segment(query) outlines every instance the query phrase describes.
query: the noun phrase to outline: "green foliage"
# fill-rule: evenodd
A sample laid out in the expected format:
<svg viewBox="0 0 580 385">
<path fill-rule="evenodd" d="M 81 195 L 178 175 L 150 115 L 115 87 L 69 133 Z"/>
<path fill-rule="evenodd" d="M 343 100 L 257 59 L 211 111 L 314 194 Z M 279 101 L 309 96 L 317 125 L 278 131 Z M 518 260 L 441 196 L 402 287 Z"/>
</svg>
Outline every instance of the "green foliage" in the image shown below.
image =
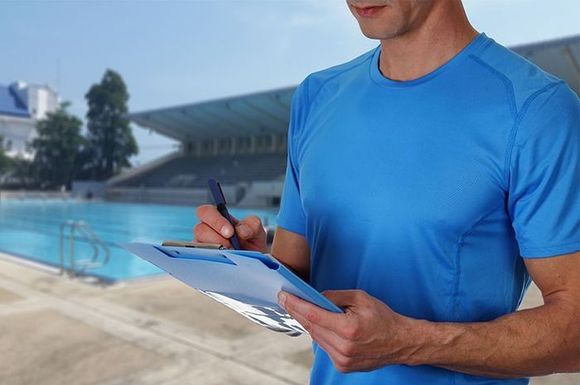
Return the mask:
<svg viewBox="0 0 580 385">
<path fill-rule="evenodd" d="M 85 137 L 81 135 L 82 121 L 68 112 L 68 104 L 62 104 L 57 111 L 47 114 L 46 118 L 37 122 L 37 136 L 30 145 L 35 154 L 32 162 L 25 159 L 8 157 L 5 153 L 2 139 L 0 136 L 0 181 L 4 187 L 17 188 L 59 188 L 63 186 L 70 187 L 72 179 L 88 179 L 105 180 L 119 173 L 123 168 L 130 167 L 129 158 L 139 152 L 126 116 L 129 95 L 123 80 L 119 74 L 107 69 L 100 83 L 92 85 L 85 97 L 88 103 L 87 122 L 87 131 Z"/>
<path fill-rule="evenodd" d="M 105 73 L 100 83 L 92 85 L 85 97 L 88 103 L 87 122 L 87 145 L 82 157 L 88 162 L 81 167 L 81 173 L 97 180 L 105 180 L 119 173 L 123 168 L 130 167 L 129 157 L 138 154 L 138 148 L 129 125 L 129 121 L 126 117 L 129 95 L 122 77 L 116 72 L 109 69 Z"/>
<path fill-rule="evenodd" d="M 4 182 L 5 187 L 12 188 L 25 188 L 36 189 L 40 187 L 32 166 L 32 161 L 19 157 L 10 159 L 10 163 L 8 177 Z"/>
<path fill-rule="evenodd" d="M 1 135 L 0 138 L 0 175 L 4 174 L 5 173 L 10 169 L 11 163 L 10 158 L 5 154 L 4 147 L 4 139 Z"/>
<path fill-rule="evenodd" d="M 36 151 L 32 165 L 32 169 L 35 176 L 42 187 L 47 188 L 57 188 L 63 186 L 69 186 L 72 179 L 72 174 L 76 159 L 83 139 L 80 133 L 82 123 L 80 119 L 70 114 L 67 110 L 68 104 L 62 104 L 58 110 L 52 113 L 47 114 L 47 117 L 37 122 L 37 136 L 32 143 L 32 148 Z"/>
<path fill-rule="evenodd" d="M 20 157 L 19 156 L 12 158 L 5 154 L 4 138 L 0 136 L 0 185 L 3 188 L 33 188 L 38 187 L 33 174 L 31 165 L 31 161 Z"/>
</svg>

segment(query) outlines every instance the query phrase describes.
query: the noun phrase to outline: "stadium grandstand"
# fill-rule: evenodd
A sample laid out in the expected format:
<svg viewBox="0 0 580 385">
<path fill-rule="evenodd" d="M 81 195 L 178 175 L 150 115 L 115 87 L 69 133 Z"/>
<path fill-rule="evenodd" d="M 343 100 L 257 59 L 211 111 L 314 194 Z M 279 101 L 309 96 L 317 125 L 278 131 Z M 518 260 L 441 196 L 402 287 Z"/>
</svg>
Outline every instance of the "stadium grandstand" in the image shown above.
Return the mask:
<svg viewBox="0 0 580 385">
<path fill-rule="evenodd" d="M 280 200 L 286 164 L 286 138 L 291 100 L 295 86 L 269 91 L 192 104 L 133 113 L 128 117 L 136 124 L 179 141 L 181 146 L 178 151 L 129 171 L 108 181 L 106 191 L 107 200 L 185 204 L 194 205 L 209 201 L 206 185 L 208 177 L 218 177 L 231 204 L 241 207 L 265 207 L 278 205 Z M 514 51 L 534 62 L 539 66 L 566 81 L 577 94 L 580 90 L 580 35 L 555 40 L 512 47 Z"/>
<path fill-rule="evenodd" d="M 226 195 L 233 205 L 259 207 L 275 206 L 279 203 L 285 170 L 288 120 L 292 95 L 295 87 L 281 89 L 187 105 L 134 113 L 129 116 L 135 123 L 181 142 L 179 150 L 164 157 L 137 168 L 110 180 L 107 185 L 106 199 L 113 200 L 166 203 L 197 204 L 207 201 L 207 179 L 211 177 L 218 178 Z"/>
</svg>

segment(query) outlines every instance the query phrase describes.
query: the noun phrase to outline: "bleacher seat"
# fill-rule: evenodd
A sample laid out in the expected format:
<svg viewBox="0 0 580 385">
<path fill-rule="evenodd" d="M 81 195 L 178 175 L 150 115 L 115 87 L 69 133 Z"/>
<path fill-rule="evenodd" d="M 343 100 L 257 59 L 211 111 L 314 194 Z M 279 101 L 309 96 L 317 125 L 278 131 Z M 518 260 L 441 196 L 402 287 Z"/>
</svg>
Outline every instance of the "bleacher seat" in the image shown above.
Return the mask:
<svg viewBox="0 0 580 385">
<path fill-rule="evenodd" d="M 205 187 L 208 179 L 212 177 L 218 178 L 223 185 L 243 182 L 266 181 L 278 179 L 285 174 L 286 158 L 283 154 L 246 154 L 244 155 L 234 155 L 207 157 L 198 157 L 184 156 L 172 160 L 144 173 L 119 183 L 118 187 L 165 187 L 182 188 Z"/>
</svg>

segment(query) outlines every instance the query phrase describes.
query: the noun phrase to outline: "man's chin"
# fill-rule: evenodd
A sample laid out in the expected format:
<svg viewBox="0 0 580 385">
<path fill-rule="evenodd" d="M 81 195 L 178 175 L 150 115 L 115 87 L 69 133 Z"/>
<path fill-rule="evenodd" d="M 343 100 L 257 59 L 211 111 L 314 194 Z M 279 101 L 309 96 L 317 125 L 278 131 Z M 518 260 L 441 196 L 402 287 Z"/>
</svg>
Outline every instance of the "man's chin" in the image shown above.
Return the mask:
<svg viewBox="0 0 580 385">
<path fill-rule="evenodd" d="M 382 29 L 372 26 L 364 25 L 359 24 L 362 34 L 366 37 L 370 39 L 379 40 L 385 40 L 390 39 L 399 35 L 397 32 L 387 31 L 384 30 L 384 26 Z"/>
</svg>

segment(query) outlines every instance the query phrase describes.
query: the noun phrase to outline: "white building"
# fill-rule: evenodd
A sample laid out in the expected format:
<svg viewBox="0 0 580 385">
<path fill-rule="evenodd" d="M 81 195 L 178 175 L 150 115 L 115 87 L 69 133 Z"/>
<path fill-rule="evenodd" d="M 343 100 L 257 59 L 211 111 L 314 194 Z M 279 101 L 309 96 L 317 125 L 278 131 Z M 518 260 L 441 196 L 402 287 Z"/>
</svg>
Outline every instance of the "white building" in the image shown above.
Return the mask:
<svg viewBox="0 0 580 385">
<path fill-rule="evenodd" d="M 20 81 L 12 83 L 8 86 L 0 85 L 0 136 L 4 138 L 4 146 L 6 154 L 11 157 L 22 157 L 28 159 L 33 158 L 33 153 L 29 146 L 36 134 L 35 126 L 37 121 L 44 118 L 47 113 L 55 111 L 58 107 L 60 101 L 57 93 L 49 87 L 45 85 L 28 84 Z"/>
</svg>

